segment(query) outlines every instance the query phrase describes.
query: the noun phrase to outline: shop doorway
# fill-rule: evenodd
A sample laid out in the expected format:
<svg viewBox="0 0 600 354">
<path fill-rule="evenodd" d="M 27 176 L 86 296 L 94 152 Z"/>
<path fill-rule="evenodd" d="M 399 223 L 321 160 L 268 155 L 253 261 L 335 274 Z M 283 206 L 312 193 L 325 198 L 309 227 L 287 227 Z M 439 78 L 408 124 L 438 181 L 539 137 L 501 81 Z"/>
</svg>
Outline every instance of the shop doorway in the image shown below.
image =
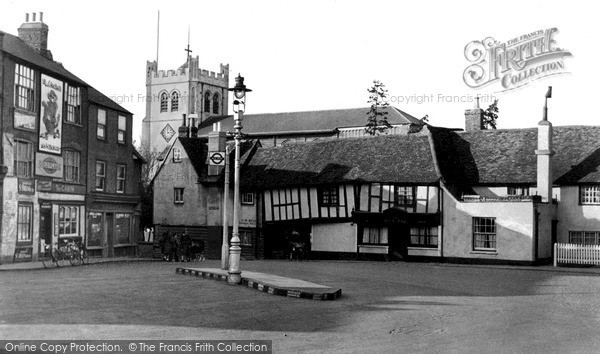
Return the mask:
<svg viewBox="0 0 600 354">
<path fill-rule="evenodd" d="M 39 235 L 40 239 L 40 246 L 43 244 L 50 245 L 52 244 L 52 212 L 51 205 L 46 206 L 45 204 L 41 204 L 40 211 Z M 41 248 L 39 252 L 43 251 Z"/>
<path fill-rule="evenodd" d="M 106 257 L 110 258 L 114 257 L 114 247 L 113 249 L 114 243 L 114 213 L 106 213 L 105 216 L 105 222 L 106 238 L 107 244 L 106 253 Z"/>
</svg>

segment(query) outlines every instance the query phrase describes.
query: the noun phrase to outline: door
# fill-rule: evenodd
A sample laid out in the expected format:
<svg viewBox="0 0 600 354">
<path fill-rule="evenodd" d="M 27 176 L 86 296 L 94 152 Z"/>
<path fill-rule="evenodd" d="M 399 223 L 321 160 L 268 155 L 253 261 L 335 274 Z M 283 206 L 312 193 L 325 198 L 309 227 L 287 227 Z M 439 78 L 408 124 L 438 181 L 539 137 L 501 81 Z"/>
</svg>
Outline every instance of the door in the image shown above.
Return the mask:
<svg viewBox="0 0 600 354">
<path fill-rule="evenodd" d="M 39 235 L 40 241 L 43 240 L 46 245 L 52 244 L 52 212 L 51 207 L 46 207 L 43 203 L 40 208 L 40 221 L 39 226 L 40 224 Z"/>
<path fill-rule="evenodd" d="M 399 224 L 397 225 L 389 226 L 389 255 L 391 259 L 400 259 L 405 260 L 407 256 L 408 252 L 409 238 L 409 229 L 407 225 Z"/>
<path fill-rule="evenodd" d="M 106 245 L 105 252 L 106 252 L 105 256 L 109 258 L 114 257 L 114 251 L 113 247 L 114 243 L 114 213 L 106 213 L 105 221 L 106 239 Z"/>
</svg>

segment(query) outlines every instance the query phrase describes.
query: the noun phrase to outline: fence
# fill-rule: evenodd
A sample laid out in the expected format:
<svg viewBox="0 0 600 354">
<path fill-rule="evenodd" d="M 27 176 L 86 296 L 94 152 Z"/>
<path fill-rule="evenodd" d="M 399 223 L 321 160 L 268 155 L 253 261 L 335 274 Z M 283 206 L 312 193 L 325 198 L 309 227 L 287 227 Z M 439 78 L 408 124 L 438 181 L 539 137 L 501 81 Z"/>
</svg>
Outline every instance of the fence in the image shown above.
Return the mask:
<svg viewBox="0 0 600 354">
<path fill-rule="evenodd" d="M 554 265 L 555 267 L 559 264 L 557 263 L 570 264 L 600 265 L 600 245 L 590 245 L 568 244 L 554 243 Z"/>
</svg>

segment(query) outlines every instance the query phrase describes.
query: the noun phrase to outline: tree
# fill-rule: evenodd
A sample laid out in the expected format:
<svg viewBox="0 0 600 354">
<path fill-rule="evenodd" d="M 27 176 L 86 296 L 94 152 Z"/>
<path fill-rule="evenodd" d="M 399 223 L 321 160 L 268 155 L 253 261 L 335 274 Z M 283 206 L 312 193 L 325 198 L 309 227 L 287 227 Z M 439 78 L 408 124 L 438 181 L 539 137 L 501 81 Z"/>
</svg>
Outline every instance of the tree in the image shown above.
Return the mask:
<svg viewBox="0 0 600 354">
<path fill-rule="evenodd" d="M 141 182 L 142 186 L 141 195 L 141 225 L 145 227 L 153 225 L 153 187 L 151 184 L 153 178 L 157 171 L 161 161 L 159 159 L 161 153 L 156 148 L 152 148 L 145 144 L 135 147 L 147 163 L 142 166 L 141 177 Z M 137 144 L 134 140 L 134 146 Z"/>
<path fill-rule="evenodd" d="M 498 112 L 499 112 L 497 104 L 498 104 L 498 100 L 497 99 L 491 104 L 490 104 L 483 114 L 483 121 L 484 129 L 496 129 L 497 127 Z"/>
<path fill-rule="evenodd" d="M 365 131 L 367 134 L 374 135 L 386 132 L 391 126 L 387 119 L 388 112 L 386 109 L 389 105 L 387 98 L 387 91 L 384 84 L 377 80 L 373 80 L 373 86 L 367 90 L 370 93 L 368 102 L 371 106 L 369 112 L 367 113 L 368 117 L 367 122 L 365 127 Z"/>
</svg>

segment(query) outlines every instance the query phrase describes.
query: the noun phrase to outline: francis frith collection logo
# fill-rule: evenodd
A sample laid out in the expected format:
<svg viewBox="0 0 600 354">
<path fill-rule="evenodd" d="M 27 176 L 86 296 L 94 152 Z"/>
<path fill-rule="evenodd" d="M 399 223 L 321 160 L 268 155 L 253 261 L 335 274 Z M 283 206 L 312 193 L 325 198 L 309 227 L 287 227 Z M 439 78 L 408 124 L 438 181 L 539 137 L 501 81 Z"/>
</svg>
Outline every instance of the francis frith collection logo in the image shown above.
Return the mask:
<svg viewBox="0 0 600 354">
<path fill-rule="evenodd" d="M 558 31 L 557 27 L 528 33 L 502 43 L 490 37 L 480 41 L 472 41 L 465 46 L 464 55 L 471 64 L 464 70 L 463 77 L 464 82 L 470 87 L 477 88 L 496 83 L 502 87 L 501 91 L 506 91 L 521 87 L 541 78 L 567 73 L 565 69 L 564 57 L 571 56 L 570 52 L 557 46 L 554 36 Z"/>
</svg>

